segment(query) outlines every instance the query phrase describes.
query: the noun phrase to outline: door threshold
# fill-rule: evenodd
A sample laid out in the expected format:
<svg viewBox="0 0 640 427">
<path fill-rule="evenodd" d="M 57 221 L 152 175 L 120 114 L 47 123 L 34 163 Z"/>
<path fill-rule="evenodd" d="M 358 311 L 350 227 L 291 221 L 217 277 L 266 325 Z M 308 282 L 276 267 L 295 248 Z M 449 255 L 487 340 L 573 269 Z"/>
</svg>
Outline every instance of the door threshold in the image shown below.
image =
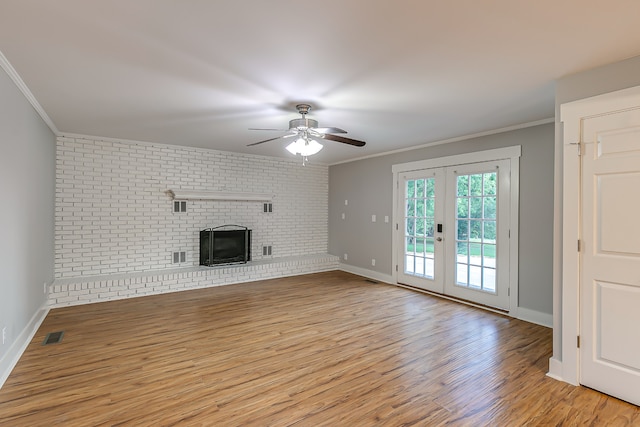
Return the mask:
<svg viewBox="0 0 640 427">
<path fill-rule="evenodd" d="M 401 287 L 433 296 L 460 303 L 470 306 L 482 309 L 493 312 L 499 314 L 506 315 L 510 317 L 509 310 L 506 310 L 490 306 L 459 298 L 423 289 L 415 286 L 398 283 L 395 284 L 395 286 Z"/>
</svg>

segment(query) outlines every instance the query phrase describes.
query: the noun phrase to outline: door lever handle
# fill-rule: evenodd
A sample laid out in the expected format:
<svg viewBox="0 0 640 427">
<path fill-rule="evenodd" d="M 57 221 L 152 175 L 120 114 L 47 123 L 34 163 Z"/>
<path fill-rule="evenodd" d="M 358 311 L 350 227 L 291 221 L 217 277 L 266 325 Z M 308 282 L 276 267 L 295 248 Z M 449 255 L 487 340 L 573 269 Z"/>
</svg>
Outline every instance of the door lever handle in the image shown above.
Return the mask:
<svg viewBox="0 0 640 427">
<path fill-rule="evenodd" d="M 442 241 L 442 237 L 437 237 L 436 240 L 437 241 L 439 242 Z"/>
</svg>

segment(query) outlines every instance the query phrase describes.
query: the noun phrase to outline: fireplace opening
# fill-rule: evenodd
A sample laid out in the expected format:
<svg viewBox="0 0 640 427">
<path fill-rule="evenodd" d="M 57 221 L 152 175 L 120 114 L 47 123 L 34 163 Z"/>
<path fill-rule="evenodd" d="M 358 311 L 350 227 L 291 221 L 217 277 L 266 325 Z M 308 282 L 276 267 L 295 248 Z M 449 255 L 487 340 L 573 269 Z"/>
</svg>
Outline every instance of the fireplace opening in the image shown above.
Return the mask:
<svg viewBox="0 0 640 427">
<path fill-rule="evenodd" d="M 245 227 L 229 224 L 200 231 L 200 265 L 209 266 L 228 264 L 246 263 L 251 260 L 251 230 Z"/>
</svg>

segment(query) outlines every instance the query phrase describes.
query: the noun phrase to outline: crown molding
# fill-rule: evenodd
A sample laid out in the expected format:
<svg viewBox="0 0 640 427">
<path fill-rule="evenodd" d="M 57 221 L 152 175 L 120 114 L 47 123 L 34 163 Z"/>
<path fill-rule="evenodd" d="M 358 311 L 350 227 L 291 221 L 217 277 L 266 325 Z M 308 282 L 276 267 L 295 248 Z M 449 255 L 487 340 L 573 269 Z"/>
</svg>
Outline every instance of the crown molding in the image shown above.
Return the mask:
<svg viewBox="0 0 640 427">
<path fill-rule="evenodd" d="M 378 153 L 329 164 L 329 166 L 333 166 L 367 159 L 372 158 L 385 156 L 403 152 L 416 150 L 429 147 L 456 142 L 481 137 L 522 129 L 555 122 L 555 118 L 553 117 L 535 121 L 519 124 L 478 133 L 464 135 L 447 139 L 436 141 L 414 146 Z"/>
<path fill-rule="evenodd" d="M 55 135 L 59 137 L 59 131 L 53 122 L 19 75 L 1 51 L 0 52 L 0 66 L 8 75 L 32 106 Z"/>
</svg>

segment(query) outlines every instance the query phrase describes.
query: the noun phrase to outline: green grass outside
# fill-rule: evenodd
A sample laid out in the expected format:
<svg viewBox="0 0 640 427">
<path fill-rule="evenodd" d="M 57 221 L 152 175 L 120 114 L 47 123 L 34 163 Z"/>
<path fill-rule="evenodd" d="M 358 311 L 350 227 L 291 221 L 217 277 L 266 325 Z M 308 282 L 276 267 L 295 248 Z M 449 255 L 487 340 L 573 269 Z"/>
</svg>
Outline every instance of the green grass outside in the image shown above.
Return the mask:
<svg viewBox="0 0 640 427">
<path fill-rule="evenodd" d="M 434 253 L 434 246 L 432 242 L 427 242 L 425 243 L 411 244 L 407 245 L 407 252 L 413 252 L 416 246 L 416 252 L 421 253 L 425 252 L 428 253 Z M 496 246 L 492 245 L 486 248 L 484 256 L 488 258 L 495 258 L 496 256 L 495 252 Z M 470 248 L 470 256 L 481 256 L 481 248 L 475 245 Z M 481 243 L 476 241 L 471 241 L 471 243 Z M 424 249 L 426 245 L 426 250 Z"/>
</svg>

